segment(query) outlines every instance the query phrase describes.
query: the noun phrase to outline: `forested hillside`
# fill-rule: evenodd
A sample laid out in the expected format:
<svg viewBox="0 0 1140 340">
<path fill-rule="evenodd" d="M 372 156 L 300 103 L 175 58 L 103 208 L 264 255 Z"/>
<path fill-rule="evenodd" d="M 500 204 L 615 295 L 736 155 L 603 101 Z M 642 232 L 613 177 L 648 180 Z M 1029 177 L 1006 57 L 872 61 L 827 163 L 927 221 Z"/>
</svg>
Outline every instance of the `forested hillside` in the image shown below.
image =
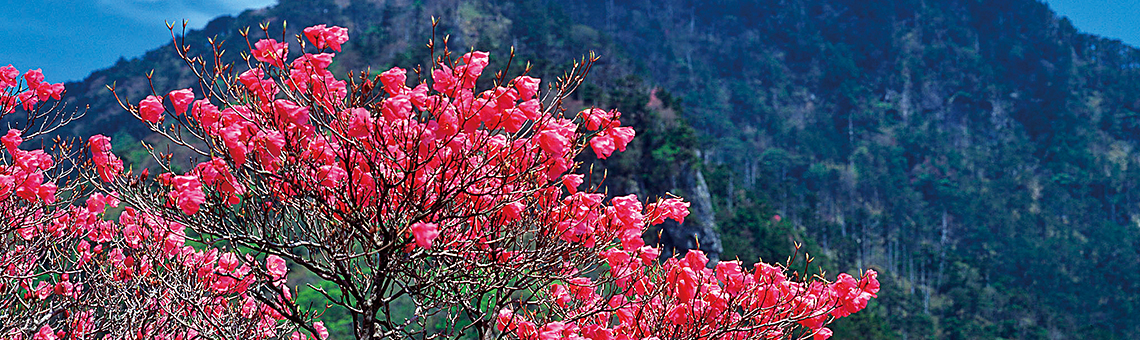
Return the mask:
<svg viewBox="0 0 1140 340">
<path fill-rule="evenodd" d="M 516 51 L 511 67 L 518 72 L 532 63 L 532 75 L 551 79 L 592 50 L 603 57 L 570 106 L 617 107 L 640 134 L 627 152 L 594 163 L 596 173 L 607 169 L 610 192 L 658 196 L 670 191 L 693 201 L 693 218 L 648 237 L 680 248 L 700 246 L 724 259 L 783 261 L 798 240 L 830 274 L 870 267 L 882 272 L 883 291 L 867 311 L 834 324 L 836 338 L 978 338 L 1057 339 L 1134 338 L 1140 335 L 1140 252 L 1140 198 L 1133 194 L 1140 183 L 1140 51 L 1115 41 L 1084 34 L 1036 0 L 871 0 L 573 1 L 315 1 L 283 0 L 278 6 L 217 19 L 186 36 L 194 54 L 207 51 L 207 36 L 231 46 L 246 46 L 237 30 L 270 22 L 270 35 L 291 37 L 301 28 L 321 22 L 348 27 L 352 38 L 332 67 L 340 73 L 427 63 L 432 16 L 441 19 L 437 37 L 448 35 L 451 48 L 488 50 L 501 57 Z M 113 83 L 135 103 L 149 87 L 145 74 L 154 69 L 155 88 L 180 88 L 195 80 L 169 45 L 93 74 L 82 83 L 68 84 L 68 105 L 91 106 L 87 117 L 70 133 L 111 135 L 116 149 L 140 167 L 148 163 L 138 140 L 154 140 L 144 127 L 117 105 L 104 85 Z"/>
</svg>

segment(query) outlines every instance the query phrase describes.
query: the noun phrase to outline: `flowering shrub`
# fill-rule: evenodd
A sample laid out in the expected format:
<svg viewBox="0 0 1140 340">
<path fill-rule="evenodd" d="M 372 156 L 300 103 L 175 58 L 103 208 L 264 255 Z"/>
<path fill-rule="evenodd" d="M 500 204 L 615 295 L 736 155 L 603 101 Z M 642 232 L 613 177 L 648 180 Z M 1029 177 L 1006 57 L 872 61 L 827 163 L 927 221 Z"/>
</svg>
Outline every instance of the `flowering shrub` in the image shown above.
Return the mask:
<svg viewBox="0 0 1140 340">
<path fill-rule="evenodd" d="M 200 158 L 188 172 L 176 173 L 167 155 L 155 154 L 163 170 L 151 180 L 146 169 L 136 176 L 112 152 L 109 138 L 99 135 L 89 138 L 90 163 L 81 173 L 96 190 L 83 206 L 59 207 L 57 218 L 41 219 L 17 233 L 24 239 L 68 245 L 49 253 L 58 268 L 36 267 L 34 258 L 14 260 L 9 276 L 30 301 L 54 301 L 56 311 L 36 311 L 18 319 L 11 337 L 84 337 L 88 334 L 189 339 L 198 337 L 325 338 L 328 332 L 317 319 L 324 309 L 297 305 L 285 278 L 289 262 L 340 288 L 338 293 L 310 286 L 352 315 L 354 336 L 361 339 L 477 336 L 528 339 L 733 339 L 831 336 L 825 324 L 863 309 L 879 288 L 873 270 L 858 279 L 842 273 L 835 282 L 787 275 L 784 266 L 760 264 L 750 270 L 731 260 L 712 265 L 698 249 L 660 262 L 660 251 L 642 240 L 647 228 L 669 219 L 684 222 L 690 204 L 675 196 L 646 201 L 633 195 L 608 198 L 589 172 L 581 173 L 575 157 L 589 146 L 600 159 L 624 150 L 636 131 L 622 125 L 620 112 L 591 108 L 573 113 L 560 104 L 581 83 L 595 59 L 583 59 L 563 77 L 547 84 L 520 71 L 503 70 L 481 80 L 491 56 L 476 50 L 456 57 L 445 46 L 439 54 L 431 41 L 433 64 L 427 69 L 391 69 L 376 75 L 365 72 L 339 80 L 327 69 L 348 38 L 347 29 L 319 24 L 295 36 L 302 52 L 292 57 L 287 43 L 268 38 L 249 43 L 244 67 L 220 64 L 221 47 L 212 43 L 213 56 L 191 56 L 183 42 L 174 39 L 179 54 L 201 80 L 196 87 L 151 94 L 136 103 L 115 93 L 121 104 L 152 129 Z M 106 206 L 126 206 L 117 221 L 107 221 Z M 46 202 L 49 194 L 18 197 Z M 127 322 L 135 325 L 129 333 L 118 326 Z"/>
</svg>

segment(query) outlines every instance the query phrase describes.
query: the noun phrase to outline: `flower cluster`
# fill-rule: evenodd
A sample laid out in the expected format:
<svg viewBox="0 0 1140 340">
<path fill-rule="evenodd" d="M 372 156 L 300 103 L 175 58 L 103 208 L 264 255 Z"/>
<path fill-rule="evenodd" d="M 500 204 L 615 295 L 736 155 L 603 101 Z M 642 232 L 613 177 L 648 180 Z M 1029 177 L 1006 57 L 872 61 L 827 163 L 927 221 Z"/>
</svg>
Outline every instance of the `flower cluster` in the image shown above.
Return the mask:
<svg viewBox="0 0 1140 340">
<path fill-rule="evenodd" d="M 51 99 L 59 100 L 64 90 L 63 83 L 50 84 L 46 82 L 41 69 L 30 70 L 22 76 L 27 87 L 21 92 L 19 85 L 19 71 L 11 65 L 0 67 L 0 89 L 4 90 L 0 95 L 0 112 L 8 113 L 15 109 L 17 99 L 26 111 L 32 111 L 39 102 Z M 17 90 L 13 94 L 12 88 Z"/>
<path fill-rule="evenodd" d="M 54 203 L 57 186 L 44 176 L 46 171 L 54 167 L 54 159 L 41 149 L 31 150 L 24 150 L 19 147 L 24 142 L 22 130 L 10 129 L 0 140 L 10 162 L 6 164 L 0 164 L 0 202 L 7 202 L 13 195 L 29 203 L 43 202 Z M 11 65 L 0 67 L 0 117 L 14 111 L 17 106 L 21 106 L 27 111 L 35 111 L 36 104 L 51 98 L 58 100 L 65 89 L 63 83 L 51 84 L 44 81 L 44 76 L 40 69 L 31 70 L 22 75 L 26 87 L 21 86 L 21 77 L 19 71 Z M 10 212 L 0 213 L 0 217 L 10 217 Z"/>
<path fill-rule="evenodd" d="M 348 29 L 336 26 L 327 27 L 323 24 L 306 28 L 303 30 L 305 37 L 319 49 L 329 48 L 337 52 L 341 52 L 341 45 L 348 40 Z"/>
<path fill-rule="evenodd" d="M 815 334 L 815 339 L 827 339 L 832 332 L 824 326 L 834 318 L 844 317 L 863 309 L 879 290 L 876 271 L 868 270 L 858 282 L 849 274 L 841 274 L 835 283 L 797 282 L 786 277 L 783 268 L 760 263 L 750 272 L 742 268 L 740 261 L 722 261 L 709 269 L 708 258 L 699 250 L 691 250 L 682 259 L 670 258 L 663 264 L 657 262 L 660 251 L 639 241 L 645 224 L 659 224 L 667 217 L 681 221 L 687 213 L 687 204 L 674 199 L 651 205 L 644 211 L 633 195 L 612 199 L 613 204 L 599 216 L 611 230 L 597 235 L 617 235 L 615 242 L 621 244 L 599 254 L 608 270 L 595 277 L 579 276 L 551 285 L 547 293 L 552 304 L 547 311 L 530 309 L 518 313 L 508 308 L 498 312 L 497 326 L 500 331 L 511 333 L 521 339 L 588 339 L 593 340 L 644 339 L 667 334 L 682 338 L 715 339 L 783 338 L 788 336 L 788 322 L 797 322 Z M 545 323 L 540 320 L 545 312 L 547 319 Z"/>
<path fill-rule="evenodd" d="M 57 186 L 53 183 L 45 182 L 45 171 L 53 167 L 54 163 L 52 157 L 41 149 L 28 151 L 20 149 L 19 146 L 23 141 L 19 130 L 11 129 L 0 140 L 13 161 L 11 165 L 0 165 L 0 201 L 7 201 L 10 196 L 14 195 L 30 203 L 41 201 L 47 203 L 55 202 Z"/>
<path fill-rule="evenodd" d="M 114 180 L 123 170 L 123 163 L 117 156 L 112 153 L 111 139 L 101 134 L 92 136 L 88 140 L 89 148 L 92 154 L 91 159 L 95 166 L 99 177 L 104 181 L 109 182 Z"/>
<path fill-rule="evenodd" d="M 57 213 L 46 223 L 25 227 L 17 231 L 23 242 L 0 253 L 0 266 L 4 271 L 0 278 L 0 292 L 18 292 L 23 304 L 49 306 L 42 311 L 50 313 L 57 309 L 69 310 L 64 316 L 36 326 L 32 339 L 84 338 L 96 329 L 130 332 L 132 337 L 193 339 L 198 336 L 209 337 L 235 325 L 258 338 L 282 337 L 294 328 L 283 322 L 292 298 L 291 290 L 284 285 L 287 270 L 284 260 L 271 254 L 262 261 L 249 255 L 220 251 L 216 248 L 196 249 L 188 244 L 184 225 L 127 206 L 117 220 L 106 220 L 104 213 L 107 208 L 120 206 L 116 196 L 93 193 L 83 206 L 73 206 Z M 111 316 L 118 313 L 136 317 L 130 326 L 118 325 Z M 0 339 L 19 339 L 23 337 L 18 328 L 0 335 Z M 261 286 L 269 287 L 276 292 L 267 304 Z M 57 243 L 66 247 L 36 248 L 36 244 Z M 46 258 L 51 259 L 53 268 L 36 264 Z M 17 306 L 0 306 L 9 311 L 19 310 Z"/>
<path fill-rule="evenodd" d="M 167 97 L 174 99 L 176 112 L 189 105 L 190 119 L 206 133 L 220 141 L 229 163 L 219 158 L 204 162 L 183 176 L 165 175 L 159 177 L 174 189 L 169 198 L 189 216 L 197 212 L 204 200 L 203 183 L 225 195 L 229 204 L 237 204 L 244 187 L 233 178 L 233 169 L 247 166 L 275 174 L 286 165 L 306 164 L 271 185 L 281 198 L 304 192 L 320 192 L 329 203 L 377 206 L 381 197 L 396 201 L 417 198 L 424 192 L 440 192 L 458 173 L 472 171 L 467 177 L 486 177 L 493 172 L 514 175 L 466 185 L 477 187 L 501 187 L 503 192 L 481 192 L 483 204 L 491 207 L 523 198 L 505 183 L 522 181 L 535 155 L 541 157 L 540 165 L 545 169 L 537 182 L 545 183 L 558 178 L 572 166 L 570 147 L 580 134 L 578 123 L 541 112 L 537 94 L 540 80 L 523 75 L 502 87 L 475 95 L 472 87 L 489 60 L 486 52 L 473 52 L 464 56 L 454 71 L 445 65 L 433 72 L 435 95 L 425 83 L 410 89 L 406 84 L 406 71 L 395 67 L 379 77 L 388 96 L 378 103 L 379 114 L 362 107 L 344 107 L 347 86 L 328 71 L 333 53 L 305 54 L 291 61 L 286 84 L 291 91 L 309 94 L 314 102 L 306 104 L 279 97 L 279 85 L 261 69 L 246 70 L 237 78 L 249 93 L 249 104 L 228 104 L 221 108 L 206 98 L 195 101 L 192 89 L 173 90 Z M 592 126 L 597 133 L 594 144 L 624 147 L 634 133 L 631 128 L 618 126 L 615 111 Z M 161 98 L 150 96 L 139 103 L 137 112 L 141 120 L 154 123 L 161 121 L 164 111 Z M 322 134 L 311 119 L 314 114 L 333 115 L 332 130 Z M 383 183 L 399 182 L 414 167 L 415 179 L 406 184 L 382 192 Z M 281 57 L 263 58 L 255 51 L 254 58 L 277 67 L 285 65 Z M 325 36 L 310 32 L 338 31 L 318 26 L 306 30 L 308 37 Z M 528 123 L 534 137 L 526 137 L 518 133 Z M 455 166 L 461 163 L 486 165 L 467 169 Z M 256 46 L 269 46 L 277 42 L 261 39 Z M 431 206 L 436 198 L 430 198 L 422 204 Z M 419 119 L 426 113 L 431 114 L 427 121 Z M 464 201 L 471 199 L 462 195 L 454 198 Z M 498 129 L 509 134 L 489 133 Z"/>
</svg>

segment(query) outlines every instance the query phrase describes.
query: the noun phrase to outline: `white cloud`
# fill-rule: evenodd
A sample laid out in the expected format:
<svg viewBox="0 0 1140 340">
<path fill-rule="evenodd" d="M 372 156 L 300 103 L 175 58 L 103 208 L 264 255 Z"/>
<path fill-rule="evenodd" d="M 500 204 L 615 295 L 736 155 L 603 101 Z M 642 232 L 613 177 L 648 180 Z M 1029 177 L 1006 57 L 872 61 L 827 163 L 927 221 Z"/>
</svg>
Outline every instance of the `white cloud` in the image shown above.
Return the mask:
<svg viewBox="0 0 1140 340">
<path fill-rule="evenodd" d="M 140 24 L 160 26 L 169 21 L 179 23 L 183 20 L 189 20 L 190 28 L 197 29 L 205 26 L 209 20 L 221 15 L 233 15 L 247 9 L 263 8 L 275 4 L 276 0 L 239 0 L 233 1 L 215 0 L 96 0 L 98 7 L 106 13 L 134 21 Z"/>
<path fill-rule="evenodd" d="M 275 4 L 278 2 L 275 0 L 236 0 L 232 1 L 220 1 L 226 7 L 227 11 L 232 12 L 239 12 L 246 9 L 261 8 L 267 7 Z"/>
</svg>

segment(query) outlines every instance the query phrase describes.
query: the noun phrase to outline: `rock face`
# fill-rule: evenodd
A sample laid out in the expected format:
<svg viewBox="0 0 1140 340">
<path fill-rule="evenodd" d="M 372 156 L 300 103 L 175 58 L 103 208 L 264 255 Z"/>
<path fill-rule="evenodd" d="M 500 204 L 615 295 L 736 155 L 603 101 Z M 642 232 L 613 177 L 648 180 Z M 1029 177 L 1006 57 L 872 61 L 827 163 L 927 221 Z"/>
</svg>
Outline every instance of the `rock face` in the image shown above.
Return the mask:
<svg viewBox="0 0 1140 340">
<path fill-rule="evenodd" d="M 691 168 L 683 172 L 676 184 L 678 186 L 674 191 L 682 192 L 686 194 L 685 198 L 691 202 L 690 213 L 683 224 L 669 219 L 664 223 L 658 241 L 661 246 L 663 259 L 677 255 L 683 255 L 690 249 L 699 249 L 705 252 L 709 259 L 708 266 L 714 266 L 719 260 L 719 255 L 723 250 L 717 230 L 714 212 L 710 193 L 702 172 L 698 169 Z"/>
</svg>

